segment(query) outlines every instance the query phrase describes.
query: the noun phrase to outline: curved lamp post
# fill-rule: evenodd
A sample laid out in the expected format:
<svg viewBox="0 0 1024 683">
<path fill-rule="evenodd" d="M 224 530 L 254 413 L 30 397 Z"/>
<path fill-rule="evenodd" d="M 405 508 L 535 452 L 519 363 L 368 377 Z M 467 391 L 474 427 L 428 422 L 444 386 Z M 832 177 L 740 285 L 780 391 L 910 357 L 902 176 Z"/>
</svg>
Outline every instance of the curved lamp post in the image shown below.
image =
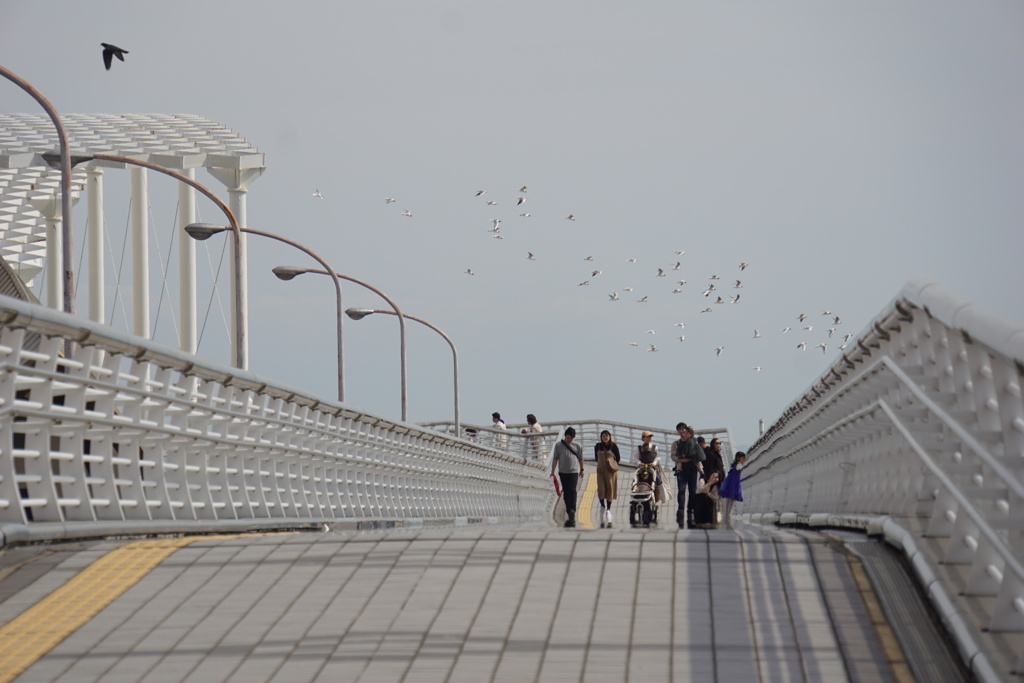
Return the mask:
<svg viewBox="0 0 1024 683">
<path fill-rule="evenodd" d="M 440 329 L 425 320 L 405 313 L 404 317 L 423 324 L 441 335 L 451 348 L 453 356 L 454 380 L 454 420 L 457 437 L 461 435 L 461 429 L 459 405 L 459 390 L 458 357 L 457 350 L 451 338 Z M 345 311 L 352 320 L 359 320 L 369 315 L 377 313 L 396 315 L 393 311 L 371 309 L 350 308 Z"/>
<path fill-rule="evenodd" d="M 254 229 L 234 226 L 228 227 L 202 223 L 194 223 L 185 227 L 185 232 L 195 240 L 204 240 L 214 235 L 227 230 L 236 230 L 242 233 L 251 234 L 276 240 L 294 247 L 307 254 L 323 266 L 333 278 L 335 284 L 336 294 L 337 324 L 337 367 L 338 401 L 345 402 L 343 337 L 342 320 L 342 291 L 339 277 L 327 262 L 315 252 L 301 244 L 279 235 Z"/>
<path fill-rule="evenodd" d="M 398 317 L 400 329 L 401 418 L 403 422 L 408 421 L 407 410 L 407 374 L 406 351 L 406 335 L 405 318 L 411 316 L 405 316 L 397 305 L 391 298 L 375 287 L 363 281 L 350 276 L 324 270 L 302 268 L 291 266 L 277 266 L 272 269 L 273 273 L 281 280 L 288 281 L 299 275 L 310 273 L 326 275 L 332 275 L 336 278 L 346 280 L 362 286 L 376 293 L 392 307 L 393 312 L 386 311 Z"/>
<path fill-rule="evenodd" d="M 29 83 L 4 67 L 0 65 L 0 74 L 20 87 L 29 94 L 42 106 L 53 122 L 57 130 L 59 149 L 59 165 L 61 172 L 61 209 L 63 277 L 63 311 L 74 315 L 74 274 L 73 267 L 74 257 L 71 206 L 71 185 L 72 165 L 67 135 L 60 115 L 48 100 Z"/>
<path fill-rule="evenodd" d="M 105 161 L 146 168 L 169 176 L 195 189 L 215 203 L 228 219 L 230 225 L 229 229 L 235 233 L 233 256 L 234 256 L 236 274 L 240 272 L 241 264 L 241 234 L 244 230 L 238 224 L 236 217 L 228 206 L 213 192 L 193 179 L 172 169 L 142 160 L 116 155 L 99 153 L 82 156 L 75 156 L 72 160 L 74 165 L 90 161 Z M 236 337 L 235 342 L 236 350 L 234 362 L 235 367 L 244 369 L 248 368 L 247 345 L 246 293 L 237 280 L 233 284 L 236 321 Z M 55 160 L 52 154 L 43 154 L 43 159 L 52 164 Z"/>
</svg>

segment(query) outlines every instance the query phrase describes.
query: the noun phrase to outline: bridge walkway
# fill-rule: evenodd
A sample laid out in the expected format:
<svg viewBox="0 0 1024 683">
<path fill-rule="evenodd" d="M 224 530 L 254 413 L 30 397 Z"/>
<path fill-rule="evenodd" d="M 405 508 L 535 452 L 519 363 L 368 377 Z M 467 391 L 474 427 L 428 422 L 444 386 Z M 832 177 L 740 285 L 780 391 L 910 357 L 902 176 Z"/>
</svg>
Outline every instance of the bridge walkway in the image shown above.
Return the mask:
<svg viewBox="0 0 1024 683">
<path fill-rule="evenodd" d="M 7 550 L 0 561 L 0 674 L 23 668 L 16 681 L 567 681 L 909 681 L 907 669 L 856 563 L 814 534 L 738 524 L 734 530 L 629 529 L 569 530 L 553 527 L 459 527 L 363 532 L 298 533 L 137 541 L 103 541 Z M 109 557 L 110 565 L 89 572 Z"/>
</svg>

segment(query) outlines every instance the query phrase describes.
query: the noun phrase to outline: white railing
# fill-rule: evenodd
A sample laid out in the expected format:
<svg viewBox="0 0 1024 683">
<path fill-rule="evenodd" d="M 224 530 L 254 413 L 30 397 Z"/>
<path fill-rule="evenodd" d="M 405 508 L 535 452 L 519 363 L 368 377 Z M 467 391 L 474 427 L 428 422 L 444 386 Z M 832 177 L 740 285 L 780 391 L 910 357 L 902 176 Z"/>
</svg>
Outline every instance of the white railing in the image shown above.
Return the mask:
<svg viewBox="0 0 1024 683">
<path fill-rule="evenodd" d="M 555 496 L 542 465 L 495 449 L 359 411 L 347 405 L 315 398 L 244 371 L 203 361 L 155 343 L 32 304 L 0 296 L 0 541 L 198 528 L 251 528 L 358 520 L 388 523 L 466 518 L 542 519 L 550 515 Z M 64 357 L 65 339 L 72 355 Z"/>
<path fill-rule="evenodd" d="M 922 280 L 906 285 L 897 300 L 864 332 L 846 355 L 798 399 L 751 449 L 744 480 L 744 512 L 761 514 L 761 518 L 882 515 L 910 520 L 910 532 L 918 548 L 933 547 L 925 539 L 942 539 L 942 552 L 930 562 L 964 566 L 964 572 L 952 572 L 956 585 L 944 587 L 949 595 L 984 596 L 985 613 L 969 625 L 978 633 L 1024 633 L 1024 407 L 1020 382 L 1024 371 L 1024 326 L 1012 324 Z M 1017 670 L 1024 670 L 1024 650 L 1017 650 Z"/>
<path fill-rule="evenodd" d="M 593 458 L 593 446 L 598 442 L 602 431 L 608 430 L 620 450 L 622 457 L 628 461 L 632 458 L 632 452 L 641 442 L 641 434 L 645 429 L 653 433 L 652 443 L 657 446 L 665 467 L 671 469 L 669 458 L 671 444 L 679 438 L 673 425 L 668 429 L 604 420 L 568 420 L 546 424 L 544 433 L 537 434 L 522 434 L 521 430 L 527 427 L 526 423 L 508 425 L 506 430 L 499 430 L 489 426 L 463 425 L 463 436 L 473 441 L 526 458 L 546 460 L 550 455 L 551 450 L 566 427 L 572 426 L 577 433 L 575 441 L 584 445 L 584 458 Z M 696 430 L 697 436 L 703 436 L 708 442 L 717 437 L 722 443 L 722 456 L 726 465 L 731 463 L 734 452 L 734 443 L 728 428 L 706 428 Z M 454 423 L 449 421 L 425 423 L 421 425 L 449 434 L 454 434 Z"/>
</svg>

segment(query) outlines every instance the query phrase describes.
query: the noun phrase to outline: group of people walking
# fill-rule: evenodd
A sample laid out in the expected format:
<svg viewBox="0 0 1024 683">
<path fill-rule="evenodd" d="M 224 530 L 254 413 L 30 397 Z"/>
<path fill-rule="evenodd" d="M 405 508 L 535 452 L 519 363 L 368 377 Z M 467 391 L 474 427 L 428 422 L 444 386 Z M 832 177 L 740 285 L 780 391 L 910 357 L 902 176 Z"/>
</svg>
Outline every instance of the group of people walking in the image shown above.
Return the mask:
<svg viewBox="0 0 1024 683">
<path fill-rule="evenodd" d="M 717 524 L 720 501 L 726 500 L 724 520 L 730 524 L 733 502 L 742 501 L 741 472 L 746 455 L 738 451 L 727 475 L 724 469 L 720 440 L 714 437 L 709 445 L 702 437 L 696 437 L 693 429 L 682 421 L 675 426 L 679 439 L 671 445 L 670 457 L 676 482 L 676 523 L 682 528 Z M 561 440 L 554 447 L 550 474 L 557 478 L 566 509 L 566 528 L 576 525 L 577 486 L 585 473 L 583 446 L 575 441 L 575 428 L 567 427 Z M 622 455 L 610 432 L 604 429 L 594 447 L 597 481 L 597 495 L 600 506 L 599 519 L 602 527 L 613 525 L 612 502 L 618 497 L 618 473 Z M 641 436 L 641 443 L 634 448 L 631 463 L 639 467 L 647 466 L 654 469 L 656 476 L 655 502 L 667 502 L 671 497 L 671 490 L 666 484 L 659 454 L 651 432 L 645 430 Z"/>
</svg>

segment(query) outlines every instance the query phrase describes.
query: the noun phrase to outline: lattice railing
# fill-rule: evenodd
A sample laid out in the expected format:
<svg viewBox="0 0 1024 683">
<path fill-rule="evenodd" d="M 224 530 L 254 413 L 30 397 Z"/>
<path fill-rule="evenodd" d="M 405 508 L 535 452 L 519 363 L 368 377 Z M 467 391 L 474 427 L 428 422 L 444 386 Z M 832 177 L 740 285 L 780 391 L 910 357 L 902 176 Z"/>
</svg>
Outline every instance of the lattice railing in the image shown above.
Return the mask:
<svg viewBox="0 0 1024 683">
<path fill-rule="evenodd" d="M 406 520 L 470 517 L 543 518 L 555 499 L 542 465 L 464 440 L 354 410 L 342 404 L 310 397 L 242 370 L 207 363 L 166 347 L 35 305 L 0 296 L 0 522 L 8 539 L 20 534 L 81 535 L 92 529 L 166 529 L 167 523 L 194 524 L 232 521 L 237 526 L 266 526 L 281 520 L 320 522 L 355 519 Z M 64 340 L 73 340 L 71 357 L 63 357 Z"/>
<path fill-rule="evenodd" d="M 1020 392 L 1024 370 L 1024 326 L 1011 324 L 925 281 L 909 282 L 893 305 L 861 336 L 849 352 L 783 414 L 751 450 L 744 481 L 745 512 L 815 514 L 879 514 L 923 519 L 922 546 L 926 537 L 945 539 L 941 562 L 965 567 L 951 593 L 986 597 L 987 613 L 975 626 L 995 632 L 1024 632 L 1024 401 Z"/>
</svg>

